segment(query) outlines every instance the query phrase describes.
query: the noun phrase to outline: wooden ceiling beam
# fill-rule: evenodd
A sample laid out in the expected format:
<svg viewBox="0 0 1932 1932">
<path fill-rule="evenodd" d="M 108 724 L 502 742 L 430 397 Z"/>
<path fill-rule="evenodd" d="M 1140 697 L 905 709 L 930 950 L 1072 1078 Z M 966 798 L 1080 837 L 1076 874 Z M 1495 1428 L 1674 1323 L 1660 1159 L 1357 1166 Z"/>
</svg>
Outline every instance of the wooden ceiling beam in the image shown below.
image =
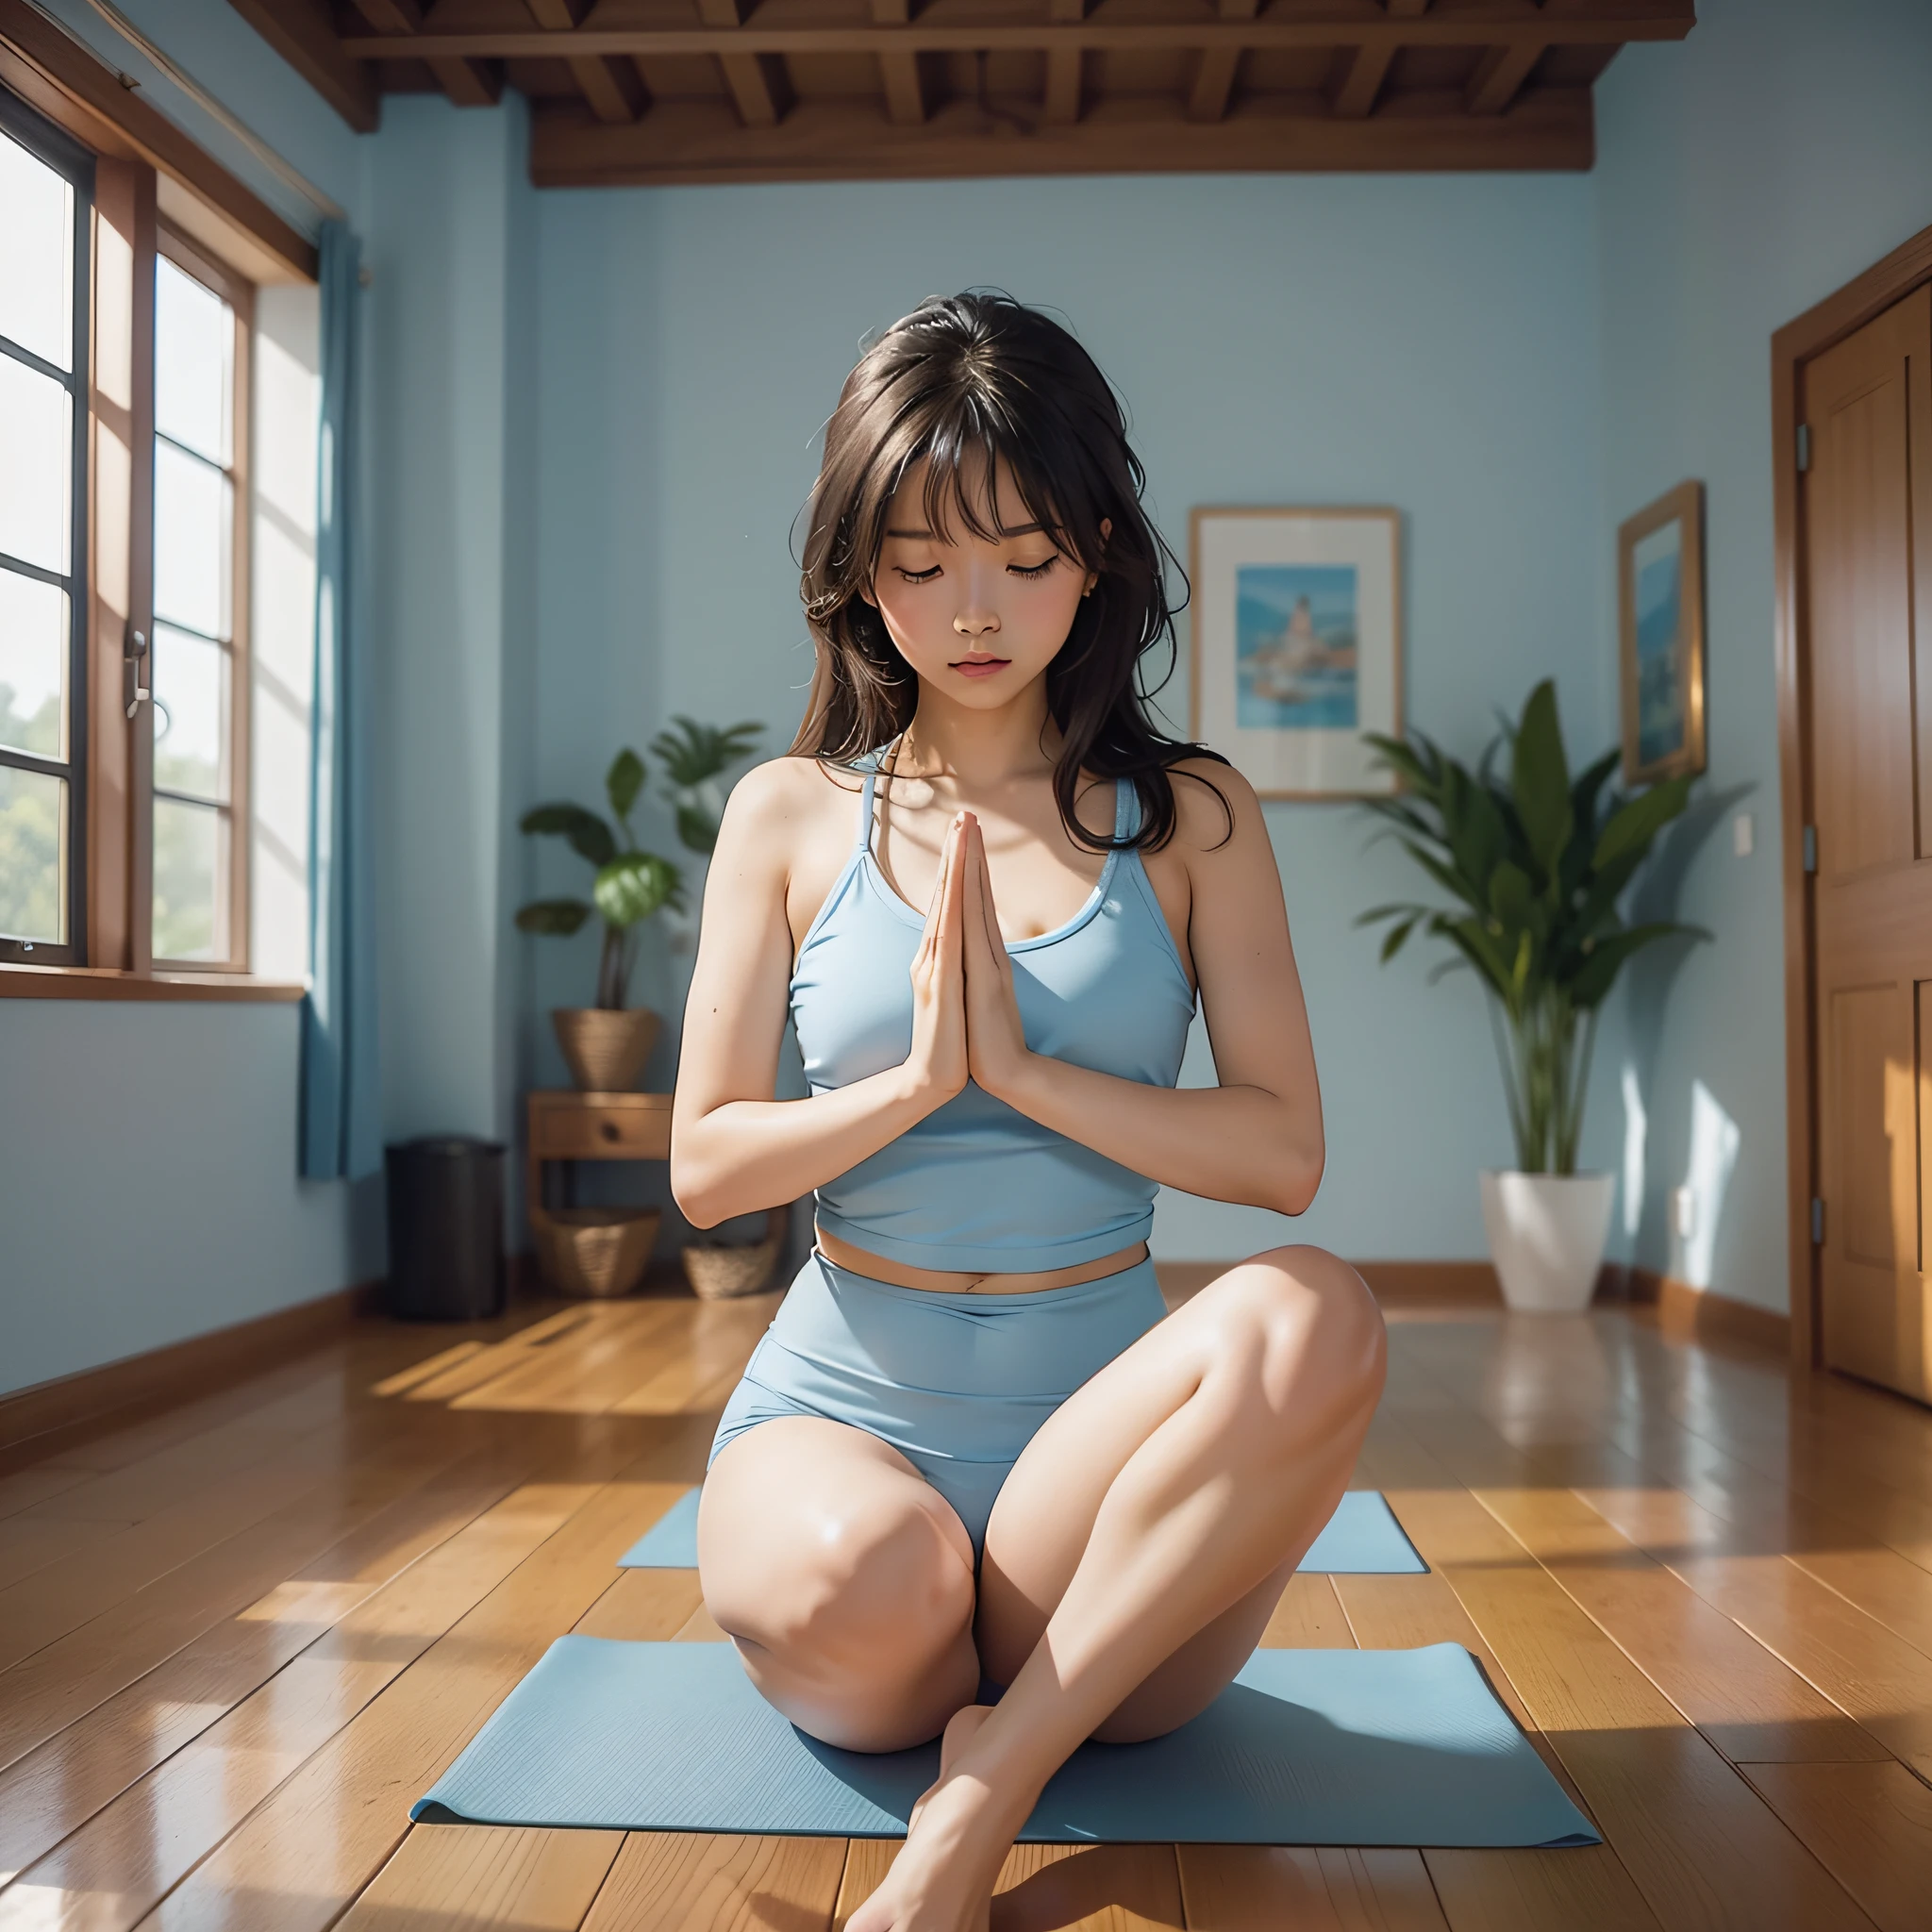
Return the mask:
<svg viewBox="0 0 1932 1932">
<path fill-rule="evenodd" d="M 719 44 L 706 50 L 715 54 L 742 126 L 767 129 L 780 125 L 794 100 L 780 51 L 742 48 L 742 24 L 749 16 L 754 0 L 698 0 L 699 18 Z M 651 51 L 658 51 L 654 37 Z"/>
<path fill-rule="evenodd" d="M 1465 93 L 1466 110 L 1473 116 L 1484 117 L 1503 114 L 1516 97 L 1545 48 L 1530 41 L 1487 48 L 1469 82 Z"/>
<path fill-rule="evenodd" d="M 441 49 L 423 56 L 442 91 L 454 105 L 464 107 L 492 107 L 501 97 L 503 75 L 500 60 Z M 419 0 L 353 0 L 357 12 L 388 42 L 403 37 L 437 38 L 425 32 L 425 17 Z"/>
<path fill-rule="evenodd" d="M 829 100 L 803 100 L 778 127 L 745 128 L 723 106 L 662 99 L 633 127 L 605 126 L 571 107 L 541 108 L 533 119 L 531 170 L 536 186 L 665 185 L 741 181 L 975 177 L 1033 175 L 1172 172 L 1586 170 L 1593 158 L 1592 108 L 1587 88 L 1534 90 L 1509 116 L 1468 117 L 1454 93 L 1443 96 L 1441 111 L 1388 113 L 1363 120 L 1337 120 L 1324 109 L 1304 115 L 1243 110 L 1216 123 L 1191 123 L 1179 109 L 1133 116 L 1095 107 L 1077 123 L 1042 126 L 1020 138 L 994 138 L 968 103 L 955 103 L 916 128 L 893 125 L 874 109 Z"/>
<path fill-rule="evenodd" d="M 1204 49 L 1197 60 L 1188 101 L 1189 119 L 1199 122 L 1220 121 L 1226 113 L 1244 50 L 1237 47 L 1212 47 Z M 1258 0 L 1219 0 L 1218 12 L 1222 21 L 1252 20 L 1258 9 Z"/>
<path fill-rule="evenodd" d="M 380 121 L 375 77 L 364 63 L 343 53 L 326 0 L 230 0 L 235 10 L 358 132 L 374 132 Z"/>
<path fill-rule="evenodd" d="M 928 108 L 917 53 L 888 49 L 878 55 L 881 82 L 889 117 L 897 126 L 924 125 Z M 909 0 L 869 0 L 873 22 L 880 26 L 900 27 L 908 25 L 913 15 Z"/>
<path fill-rule="evenodd" d="M 1684 38 L 1695 22 L 1690 0 L 1628 0 L 1613 10 L 1551 15 L 1512 8 L 1466 8 L 1407 20 L 1360 15 L 1270 17 L 1192 23 L 1108 19 L 1029 24 L 911 21 L 895 25 L 788 26 L 764 25 L 757 16 L 736 26 L 722 18 L 724 10 L 736 11 L 735 0 L 701 0 L 701 25 L 691 28 L 579 26 L 570 33 L 573 54 L 687 56 L 754 52 L 781 56 L 877 54 L 883 46 L 926 53 L 1028 51 L 1072 45 L 1086 51 L 1172 53 L 1224 46 L 1262 51 L 1315 50 L 1375 46 L 1544 48 L 1552 44 L 1606 46 Z M 346 36 L 342 50 L 356 58 L 443 56 L 508 58 L 556 58 L 557 42 L 541 30 L 463 28 L 389 37 Z M 713 9 L 721 13 L 720 25 L 703 18 Z"/>
<path fill-rule="evenodd" d="M 1395 52 L 1393 45 L 1360 45 L 1344 56 L 1338 82 L 1329 93 L 1331 111 L 1341 119 L 1360 119 L 1372 114 Z"/>
<path fill-rule="evenodd" d="M 1190 119 L 1196 122 L 1218 122 L 1225 115 L 1242 53 L 1239 48 L 1216 47 L 1203 50 L 1197 61 L 1189 94 L 1188 110 Z"/>
<path fill-rule="evenodd" d="M 916 126 L 924 125 L 927 112 L 924 86 L 916 53 L 893 51 L 879 55 L 881 80 L 890 119 L 898 126 Z"/>
<path fill-rule="evenodd" d="M 636 62 L 620 56 L 570 56 L 567 63 L 573 81 L 598 120 L 618 125 L 632 123 L 649 103 L 649 93 Z M 579 25 L 590 10 L 591 0 L 525 0 L 525 6 L 538 25 L 551 31 L 568 31 Z"/>
</svg>

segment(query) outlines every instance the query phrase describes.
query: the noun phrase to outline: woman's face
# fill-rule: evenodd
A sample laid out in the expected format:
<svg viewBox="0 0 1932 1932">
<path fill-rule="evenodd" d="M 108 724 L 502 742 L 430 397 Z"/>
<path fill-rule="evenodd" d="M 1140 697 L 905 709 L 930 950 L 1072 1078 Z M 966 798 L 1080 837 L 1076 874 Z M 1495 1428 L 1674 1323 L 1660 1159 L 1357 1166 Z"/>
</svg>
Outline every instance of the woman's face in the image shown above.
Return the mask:
<svg viewBox="0 0 1932 1932">
<path fill-rule="evenodd" d="M 889 508 L 886 534 L 868 600 L 879 609 L 893 642 L 925 685 L 975 710 L 1004 706 L 1041 677 L 1068 637 L 1082 595 L 1095 580 L 1032 522 L 1004 464 L 995 467 L 992 500 L 998 541 L 978 537 L 963 526 L 930 528 L 924 502 L 926 465 L 923 460 L 905 476 Z M 969 475 L 968 489 L 983 487 Z"/>
</svg>

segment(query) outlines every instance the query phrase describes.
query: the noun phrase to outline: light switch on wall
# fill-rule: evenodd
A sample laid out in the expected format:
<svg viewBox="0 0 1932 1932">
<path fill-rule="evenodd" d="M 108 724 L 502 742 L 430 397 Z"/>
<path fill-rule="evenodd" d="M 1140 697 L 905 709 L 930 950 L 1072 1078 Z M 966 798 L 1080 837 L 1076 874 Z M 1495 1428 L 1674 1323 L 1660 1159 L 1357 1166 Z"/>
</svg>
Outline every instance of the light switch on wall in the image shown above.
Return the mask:
<svg viewBox="0 0 1932 1932">
<path fill-rule="evenodd" d="M 1673 1231 L 1679 1240 L 1688 1241 L 1694 1235 L 1696 1224 L 1696 1192 L 1690 1186 L 1680 1186 L 1671 1191 L 1671 1215 Z"/>
<path fill-rule="evenodd" d="M 1739 813 L 1733 819 L 1733 840 L 1735 856 L 1741 858 L 1749 857 L 1753 853 L 1755 841 L 1755 831 L 1753 816 L 1748 813 Z"/>
</svg>

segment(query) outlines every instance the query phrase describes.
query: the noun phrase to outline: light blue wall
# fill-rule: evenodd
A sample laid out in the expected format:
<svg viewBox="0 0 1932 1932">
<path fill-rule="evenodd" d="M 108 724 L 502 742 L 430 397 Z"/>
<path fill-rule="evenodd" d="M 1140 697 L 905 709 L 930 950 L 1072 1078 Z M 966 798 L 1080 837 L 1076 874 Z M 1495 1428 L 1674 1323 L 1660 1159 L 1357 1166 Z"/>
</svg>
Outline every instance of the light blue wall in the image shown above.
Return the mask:
<svg viewBox="0 0 1932 1932">
<path fill-rule="evenodd" d="M 1614 728 L 1599 667 L 1601 564 L 1596 283 L 1589 177 L 1157 178 L 546 193 L 541 197 L 541 525 L 537 772 L 540 791 L 586 793 L 618 742 L 645 740 L 671 713 L 763 720 L 777 749 L 795 726 L 810 663 L 787 537 L 814 475 L 817 434 L 861 341 L 929 293 L 991 283 L 1064 314 L 1128 400 L 1158 519 L 1184 556 L 1190 508 L 1207 504 L 1394 504 L 1407 518 L 1408 716 L 1472 754 L 1545 671 L 1557 674 L 1575 744 L 1595 749 Z M 1381 974 L 1354 914 L 1411 882 L 1349 808 L 1285 804 L 1269 808 L 1317 1035 L 1331 1141 L 1328 1179 L 1303 1230 L 1357 1257 L 1444 1257 L 1482 1252 L 1474 1169 L 1510 1155 L 1488 1028 L 1469 984 L 1426 988 L 1419 960 Z M 1279 1218 L 1171 1197 L 1158 1216 L 1158 1248 L 1173 1256 L 1229 1257 L 1282 1237 Z M 588 941 L 538 953 L 539 1005 L 581 1000 L 591 968 Z M 645 996 L 675 1011 L 681 962 L 660 952 Z M 541 860 L 544 882 L 562 890 L 581 869 L 559 853 Z M 1615 1106 L 1598 1109 L 1604 1158 L 1620 1143 Z M 1185 668 L 1171 694 L 1184 724 Z"/>
<path fill-rule="evenodd" d="M 1648 1092 L 1650 1174 L 1638 1257 L 1730 1295 L 1781 1310 L 1787 1306 L 1783 973 L 1774 632 L 1770 335 L 1932 221 L 1932 8 L 1908 0 L 1701 0 L 1699 26 L 1684 45 L 1626 48 L 1598 86 L 1597 205 L 1602 290 L 1604 466 L 1608 526 L 1688 476 L 1707 483 L 1708 525 L 1709 795 L 1724 803 L 1711 834 L 1685 862 L 1681 908 L 1716 936 L 1667 974 L 1636 982 L 1655 998 L 1631 1041 Z M 1664 1191 L 1693 1182 L 1703 1224 L 1688 1243 L 1670 1235 Z M 1750 858 L 1734 857 L 1728 814 L 1752 814 L 1757 846 Z M 1735 1172 L 1716 1187 L 1727 1120 L 1737 1134 Z"/>
</svg>

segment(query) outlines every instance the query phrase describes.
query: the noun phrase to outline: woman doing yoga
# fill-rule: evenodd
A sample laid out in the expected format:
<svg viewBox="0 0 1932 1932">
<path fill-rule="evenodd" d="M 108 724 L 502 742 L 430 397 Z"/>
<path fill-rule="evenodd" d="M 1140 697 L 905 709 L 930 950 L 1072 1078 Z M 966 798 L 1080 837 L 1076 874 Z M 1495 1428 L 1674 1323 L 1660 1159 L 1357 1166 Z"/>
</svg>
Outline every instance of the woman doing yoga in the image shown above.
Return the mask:
<svg viewBox="0 0 1932 1932">
<path fill-rule="evenodd" d="M 701 1504 L 698 1559 L 706 1602 L 764 1697 L 810 1735 L 851 1750 L 889 1752 L 943 1734 L 941 1768 L 882 1888 L 852 1918 L 850 1932 L 962 1932 L 984 1922 L 1002 1859 L 1048 1778 L 1082 1740 L 1158 1736 L 1202 1711 L 1247 1658 L 1290 1574 L 1340 1499 L 1383 1381 L 1383 1324 L 1359 1277 L 1321 1249 L 1284 1245 L 1233 1266 L 1168 1315 L 1145 1245 L 1156 1185 L 1295 1215 L 1310 1205 L 1324 1161 L 1317 1078 L 1275 861 L 1254 792 L 1222 759 L 1156 730 L 1136 680 L 1143 655 L 1173 638 L 1163 563 L 1117 400 L 1088 356 L 1057 324 L 1001 296 L 931 300 L 868 350 L 841 394 L 810 508 L 803 579 L 818 669 L 793 753 L 749 773 L 730 797 L 708 881 L 674 1112 L 673 1185 L 698 1225 L 816 1191 L 817 1243 L 724 1412 Z M 1174 1087 L 1198 993 L 1220 1084 Z M 803 1051 L 809 1097 L 772 1098 L 788 1010 Z M 975 1703 L 983 1677 L 1007 1687 L 995 1706 Z"/>
</svg>

